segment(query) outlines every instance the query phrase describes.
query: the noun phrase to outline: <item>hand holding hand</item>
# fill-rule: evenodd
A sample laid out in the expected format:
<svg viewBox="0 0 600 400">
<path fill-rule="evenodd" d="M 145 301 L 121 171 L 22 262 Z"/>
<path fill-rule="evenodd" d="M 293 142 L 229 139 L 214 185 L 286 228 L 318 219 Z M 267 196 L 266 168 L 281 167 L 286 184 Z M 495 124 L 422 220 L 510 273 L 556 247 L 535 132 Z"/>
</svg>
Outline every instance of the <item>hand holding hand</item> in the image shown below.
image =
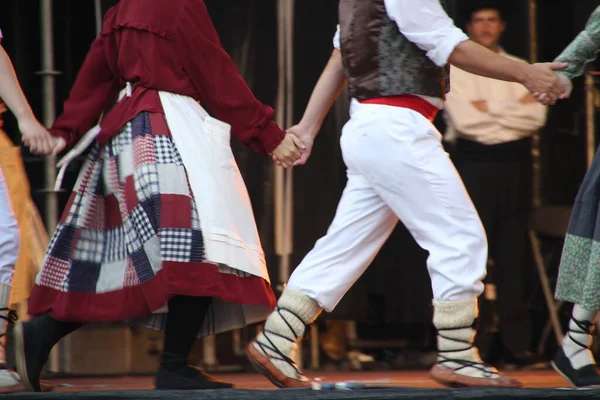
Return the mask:
<svg viewBox="0 0 600 400">
<path fill-rule="evenodd" d="M 30 149 L 31 153 L 41 155 L 55 155 L 59 153 L 63 150 L 66 144 L 64 139 L 52 136 L 37 120 L 33 115 L 18 119 L 19 129 L 22 134 L 23 143 Z"/>
<path fill-rule="evenodd" d="M 293 134 L 299 138 L 302 142 L 304 146 L 301 156 L 293 165 L 296 166 L 305 165 L 312 152 L 312 148 L 314 143 L 314 140 L 319 130 L 306 127 L 299 124 L 292 127 L 287 130 L 288 132 Z"/>
<path fill-rule="evenodd" d="M 566 75 L 559 73 L 556 74 L 563 85 L 565 89 L 563 93 L 560 95 L 559 99 L 563 100 L 567 99 L 571 96 L 573 88 L 572 82 Z"/>
<path fill-rule="evenodd" d="M 273 160 L 280 166 L 285 168 L 289 168 L 293 166 L 296 161 L 301 157 L 301 150 L 305 149 L 302 142 L 295 134 L 287 132 L 283 140 L 275 150 L 273 151 L 272 156 Z"/>
<path fill-rule="evenodd" d="M 66 146 L 66 140 L 61 137 L 53 137 L 54 145 L 53 151 L 51 152 L 52 156 L 56 156 L 64 150 Z"/>
<path fill-rule="evenodd" d="M 564 63 L 540 63 L 530 66 L 522 83 L 533 95 L 538 101 L 545 105 L 550 105 L 555 104 L 556 100 L 565 92 L 565 88 L 564 84 L 559 78 L 555 71 L 564 69 L 568 65 Z"/>
</svg>

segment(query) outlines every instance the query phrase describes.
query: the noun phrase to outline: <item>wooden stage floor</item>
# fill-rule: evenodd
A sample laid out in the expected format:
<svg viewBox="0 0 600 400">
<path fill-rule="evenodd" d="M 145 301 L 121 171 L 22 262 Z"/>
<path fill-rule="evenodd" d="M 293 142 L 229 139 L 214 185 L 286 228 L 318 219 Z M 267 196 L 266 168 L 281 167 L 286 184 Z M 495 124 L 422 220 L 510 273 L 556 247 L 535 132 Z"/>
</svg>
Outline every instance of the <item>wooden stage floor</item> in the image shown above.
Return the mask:
<svg viewBox="0 0 600 400">
<path fill-rule="evenodd" d="M 356 381 L 382 381 L 375 384 L 378 386 L 399 386 L 421 388 L 443 388 L 438 384 L 430 379 L 427 371 L 415 371 L 405 372 L 392 371 L 388 372 L 332 373 L 315 374 L 310 376 L 320 378 L 325 382 Z M 153 377 L 96 377 L 94 378 L 62 378 L 47 380 L 57 385 L 55 392 L 110 391 L 126 391 L 149 390 L 153 389 Z M 541 371 L 529 371 L 511 372 L 507 374 L 521 380 L 527 388 L 547 389 L 552 388 L 564 388 L 569 387 L 568 383 L 551 369 Z M 255 374 L 241 373 L 239 374 L 214 374 L 220 379 L 234 383 L 238 389 L 256 389 L 260 390 L 277 389 L 261 375 Z"/>
</svg>

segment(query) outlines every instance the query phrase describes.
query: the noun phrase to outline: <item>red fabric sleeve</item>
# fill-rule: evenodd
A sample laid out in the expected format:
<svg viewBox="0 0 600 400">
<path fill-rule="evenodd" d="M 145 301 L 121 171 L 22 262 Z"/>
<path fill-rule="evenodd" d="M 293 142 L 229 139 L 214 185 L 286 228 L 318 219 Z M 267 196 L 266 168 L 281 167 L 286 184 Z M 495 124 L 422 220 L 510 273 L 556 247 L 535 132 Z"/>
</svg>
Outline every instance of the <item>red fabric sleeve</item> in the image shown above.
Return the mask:
<svg viewBox="0 0 600 400">
<path fill-rule="evenodd" d="M 274 111 L 257 100 L 247 85 L 233 61 L 223 48 L 204 2 L 200 0 L 189 0 L 185 2 L 177 40 L 179 45 L 178 52 L 183 65 L 202 101 L 217 118 L 231 125 L 233 134 L 242 142 L 261 154 L 270 154 L 281 142 L 285 136 L 285 132 L 273 122 Z"/>
<path fill-rule="evenodd" d="M 67 146 L 72 146 L 90 129 L 97 123 L 101 114 L 115 99 L 120 89 L 118 80 L 111 71 L 107 62 L 103 42 L 104 38 L 101 34 L 92 44 L 90 49 L 78 74 L 69 96 L 64 104 L 63 112 L 56 120 L 49 130 L 52 135 L 62 137 L 67 141 Z"/>
</svg>

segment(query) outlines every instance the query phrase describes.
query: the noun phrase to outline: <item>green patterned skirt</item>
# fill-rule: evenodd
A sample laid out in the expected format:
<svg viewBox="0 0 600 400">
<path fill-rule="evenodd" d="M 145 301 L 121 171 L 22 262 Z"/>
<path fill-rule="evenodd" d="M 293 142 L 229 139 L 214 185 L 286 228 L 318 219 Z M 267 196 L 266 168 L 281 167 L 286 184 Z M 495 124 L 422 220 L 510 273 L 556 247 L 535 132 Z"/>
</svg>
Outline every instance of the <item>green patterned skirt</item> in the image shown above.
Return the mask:
<svg viewBox="0 0 600 400">
<path fill-rule="evenodd" d="M 585 177 L 576 199 L 570 220 L 562 255 L 555 297 L 560 300 L 571 302 L 580 305 L 584 308 L 593 311 L 600 311 L 600 156 L 597 152 L 592 164 Z"/>
</svg>

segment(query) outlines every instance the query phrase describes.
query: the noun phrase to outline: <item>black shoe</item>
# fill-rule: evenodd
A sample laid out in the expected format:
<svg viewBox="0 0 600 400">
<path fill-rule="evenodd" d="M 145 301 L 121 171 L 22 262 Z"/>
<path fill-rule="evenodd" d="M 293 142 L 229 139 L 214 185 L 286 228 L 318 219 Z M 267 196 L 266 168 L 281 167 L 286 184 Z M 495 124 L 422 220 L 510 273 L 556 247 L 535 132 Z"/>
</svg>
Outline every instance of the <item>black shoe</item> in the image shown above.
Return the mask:
<svg viewBox="0 0 600 400">
<path fill-rule="evenodd" d="M 41 337 L 43 330 L 35 327 L 35 321 L 30 322 L 17 323 L 14 328 L 13 332 L 15 348 L 15 354 L 17 371 L 28 391 L 43 392 L 40 382 L 40 377 L 42 369 L 50 353 L 52 347 L 44 349 L 42 344 Z"/>
<path fill-rule="evenodd" d="M 549 367 L 549 363 L 543 360 L 535 354 L 529 351 L 527 351 L 514 355 L 509 355 L 504 357 L 504 367 L 507 369 L 526 369 L 530 370 L 537 369 L 544 369 Z"/>
<path fill-rule="evenodd" d="M 205 390 L 228 389 L 233 388 L 233 384 L 219 381 L 200 371 L 190 366 L 186 366 L 176 371 L 171 371 L 161 367 L 158 372 L 155 382 L 155 386 L 156 390 Z"/>
<path fill-rule="evenodd" d="M 574 369 L 570 361 L 564 352 L 561 346 L 556 353 L 552 363 L 553 368 L 574 387 L 600 387 L 600 376 L 597 371 L 595 364 L 587 365 L 579 369 Z"/>
</svg>

